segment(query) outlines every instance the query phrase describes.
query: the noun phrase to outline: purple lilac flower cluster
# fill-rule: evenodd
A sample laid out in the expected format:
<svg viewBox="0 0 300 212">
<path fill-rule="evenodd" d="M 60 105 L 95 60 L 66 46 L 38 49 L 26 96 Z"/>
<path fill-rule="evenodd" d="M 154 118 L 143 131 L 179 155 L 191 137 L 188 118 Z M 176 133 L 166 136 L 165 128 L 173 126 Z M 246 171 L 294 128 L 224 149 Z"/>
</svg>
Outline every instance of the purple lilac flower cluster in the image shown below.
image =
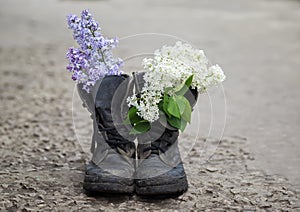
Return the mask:
<svg viewBox="0 0 300 212">
<path fill-rule="evenodd" d="M 66 55 L 69 62 L 67 68 L 72 74 L 72 79 L 77 82 L 83 84 L 83 89 L 89 92 L 91 88 L 95 84 L 97 80 L 106 75 L 119 75 L 123 72 L 119 69 L 121 69 L 123 65 L 123 61 L 119 58 L 114 58 L 111 50 L 118 45 L 118 41 L 116 38 L 112 39 L 108 39 L 104 37 L 101 33 L 101 29 L 98 23 L 93 19 L 92 14 L 88 10 L 84 10 L 81 14 L 81 19 L 75 15 L 68 15 L 67 18 L 69 28 L 73 30 L 73 36 L 75 40 L 76 40 L 80 47 L 78 48 L 70 47 Z"/>
</svg>

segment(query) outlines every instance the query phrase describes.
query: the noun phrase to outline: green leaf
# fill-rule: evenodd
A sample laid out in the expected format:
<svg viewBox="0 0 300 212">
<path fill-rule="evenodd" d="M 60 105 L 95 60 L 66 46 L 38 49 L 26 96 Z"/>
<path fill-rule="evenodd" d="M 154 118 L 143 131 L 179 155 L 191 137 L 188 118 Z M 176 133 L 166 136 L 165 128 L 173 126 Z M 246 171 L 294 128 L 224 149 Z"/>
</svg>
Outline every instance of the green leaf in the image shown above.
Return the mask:
<svg viewBox="0 0 300 212">
<path fill-rule="evenodd" d="M 187 122 L 183 120 L 181 120 L 181 122 L 180 129 L 182 133 L 185 129 L 187 125 Z"/>
<path fill-rule="evenodd" d="M 190 104 L 186 97 L 182 96 L 175 96 L 175 99 L 178 105 L 180 112 L 181 118 L 186 121 L 190 123 L 191 119 L 191 112 L 192 112 Z"/>
<path fill-rule="evenodd" d="M 187 99 L 183 96 L 174 96 L 176 102 L 178 106 L 180 111 L 180 115 L 181 115 L 183 114 L 185 110 L 186 104 Z"/>
<path fill-rule="evenodd" d="M 162 100 L 161 100 L 158 105 L 159 110 L 162 111 L 163 111 L 163 105 L 164 101 Z"/>
<path fill-rule="evenodd" d="M 134 125 L 133 128 L 130 132 L 130 134 L 138 134 L 146 132 L 150 129 L 151 126 L 149 122 L 145 120 L 143 120 L 139 122 Z"/>
<path fill-rule="evenodd" d="M 131 107 L 128 112 L 128 118 L 131 124 L 134 124 L 139 122 L 143 120 L 137 113 L 138 111 L 136 107 Z"/>
<path fill-rule="evenodd" d="M 171 117 L 169 118 L 167 118 L 168 123 L 173 127 L 178 128 L 176 129 L 180 129 L 181 125 L 181 120 L 179 118 Z"/>
<path fill-rule="evenodd" d="M 187 125 L 187 122 L 185 120 L 181 120 L 177 118 L 173 117 L 169 118 L 168 117 L 168 122 L 171 126 L 176 128 L 180 130 L 182 132 L 184 131 Z"/>
<path fill-rule="evenodd" d="M 142 121 L 137 123 L 134 127 L 136 130 L 141 132 L 148 131 L 150 128 L 150 123 L 148 121 L 144 120 Z"/>
<path fill-rule="evenodd" d="M 185 82 L 185 85 L 188 87 L 190 87 L 192 83 L 193 79 L 193 76 L 195 75 L 191 75 L 190 78 L 189 76 Z"/>
<path fill-rule="evenodd" d="M 186 87 L 185 85 L 185 81 L 180 84 L 181 85 L 176 86 L 174 90 L 176 94 Z"/>
<path fill-rule="evenodd" d="M 191 121 L 191 115 L 192 111 L 189 101 L 183 96 L 182 96 L 185 100 L 185 109 L 182 115 L 181 114 L 182 119 L 188 122 L 189 124 Z"/>
<path fill-rule="evenodd" d="M 174 88 L 172 87 L 168 87 L 166 88 L 165 89 L 165 93 L 167 93 Z"/>
<path fill-rule="evenodd" d="M 165 93 L 164 92 L 163 106 L 163 110 L 167 115 L 168 116 L 170 117 L 171 115 L 168 111 L 167 109 L 168 107 L 170 97 Z"/>
<path fill-rule="evenodd" d="M 131 107 L 128 111 L 128 118 L 131 119 L 134 115 L 135 117 L 135 115 L 137 112 L 138 111 L 136 107 L 135 106 Z"/>
<path fill-rule="evenodd" d="M 175 93 L 178 95 L 184 95 L 188 90 L 192 83 L 193 79 L 193 75 L 192 75 L 186 79 L 181 85 L 176 88 L 175 89 Z"/>
<path fill-rule="evenodd" d="M 174 97 L 175 96 L 171 96 L 169 99 L 169 102 L 167 106 L 167 110 L 169 113 L 171 115 L 175 117 L 180 119 L 181 117 L 179 108 L 177 103 Z"/>
</svg>

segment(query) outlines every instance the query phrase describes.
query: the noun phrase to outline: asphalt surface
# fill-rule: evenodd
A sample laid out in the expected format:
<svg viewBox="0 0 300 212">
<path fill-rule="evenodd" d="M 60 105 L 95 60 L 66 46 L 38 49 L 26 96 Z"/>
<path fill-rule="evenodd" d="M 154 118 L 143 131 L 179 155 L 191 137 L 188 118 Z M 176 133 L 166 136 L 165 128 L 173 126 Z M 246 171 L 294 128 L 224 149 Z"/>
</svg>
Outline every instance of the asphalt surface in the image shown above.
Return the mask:
<svg viewBox="0 0 300 212">
<path fill-rule="evenodd" d="M 69 12 L 79 14 L 82 9 L 89 8 L 101 25 L 105 34 L 112 37 L 117 35 L 120 39 L 120 47 L 115 53 L 126 60 L 125 72 L 141 70 L 140 61 L 142 57 L 151 53 L 162 45 L 172 43 L 179 38 L 188 42 L 199 48 L 204 49 L 212 64 L 219 63 L 228 77 L 221 87 L 215 88 L 200 97 L 193 120 L 193 125 L 188 128 L 189 134 L 217 141 L 220 137 L 227 138 L 237 137 L 247 140 L 242 148 L 246 148 L 255 159 L 247 159 L 247 168 L 261 170 L 268 175 L 285 177 L 294 189 L 300 189 L 300 144 L 299 140 L 300 132 L 300 94 L 299 90 L 300 86 L 300 5 L 300 1 L 262 0 L 194 1 L 140 1 L 136 0 L 124 1 L 119 0 L 95 1 L 54 1 L 46 0 L 42 2 L 37 0 L 20 1 L 16 0 L 0 0 L 0 49 L 1 61 L 0 65 L 1 79 L 1 142 L 9 146 L 3 147 L 4 155 L 12 155 L 14 145 L 18 145 L 18 137 L 12 136 L 22 117 L 25 125 L 28 117 L 29 128 L 36 125 L 37 120 L 31 122 L 36 111 L 49 110 L 60 115 L 65 128 L 72 129 L 72 101 L 74 85 L 65 69 L 65 51 L 70 46 L 76 45 L 72 39 L 71 32 L 67 28 L 65 17 Z M 52 140 L 54 135 L 65 134 L 62 130 L 50 135 L 51 124 L 60 121 L 45 113 L 44 133 L 42 137 Z M 206 147 L 199 150 L 208 152 L 202 163 L 217 151 L 218 142 L 211 142 Z M 83 149 L 82 157 L 87 157 L 87 149 L 82 141 L 77 140 L 72 137 L 72 141 L 77 143 L 72 145 Z M 21 137 L 29 139 L 32 135 L 25 130 Z M 191 149 L 186 152 L 186 161 L 190 160 Z M 74 136 L 74 131 L 70 132 L 67 136 Z M 27 113 L 21 112 L 22 108 L 27 109 Z M 54 99 L 55 104 L 50 103 Z M 70 152 L 73 147 L 66 151 Z"/>
</svg>

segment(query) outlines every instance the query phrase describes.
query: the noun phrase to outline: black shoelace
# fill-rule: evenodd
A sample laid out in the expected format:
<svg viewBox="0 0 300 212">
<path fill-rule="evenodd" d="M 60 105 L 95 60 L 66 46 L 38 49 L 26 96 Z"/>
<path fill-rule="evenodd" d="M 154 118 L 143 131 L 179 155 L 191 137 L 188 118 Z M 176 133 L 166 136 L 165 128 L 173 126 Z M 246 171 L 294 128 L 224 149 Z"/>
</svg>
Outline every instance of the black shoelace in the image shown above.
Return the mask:
<svg viewBox="0 0 300 212">
<path fill-rule="evenodd" d="M 170 130 L 166 129 L 162 136 L 158 139 L 152 142 L 151 142 L 150 146 L 144 148 L 143 151 L 143 152 L 147 152 L 147 151 L 151 150 L 151 154 L 159 154 L 159 150 L 160 151 L 163 153 L 165 153 L 168 149 L 168 147 L 172 145 L 178 139 L 176 138 L 175 140 L 173 139 L 172 138 L 175 131 Z"/>
</svg>

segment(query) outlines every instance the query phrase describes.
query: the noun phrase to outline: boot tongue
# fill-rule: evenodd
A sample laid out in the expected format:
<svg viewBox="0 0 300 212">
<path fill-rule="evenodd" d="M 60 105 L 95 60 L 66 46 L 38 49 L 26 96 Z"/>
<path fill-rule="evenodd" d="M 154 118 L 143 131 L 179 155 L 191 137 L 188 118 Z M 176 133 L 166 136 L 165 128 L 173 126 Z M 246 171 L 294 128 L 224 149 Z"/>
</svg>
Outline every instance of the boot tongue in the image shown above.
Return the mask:
<svg viewBox="0 0 300 212">
<path fill-rule="evenodd" d="M 163 154 L 169 150 L 172 145 L 175 145 L 176 142 L 179 134 L 178 130 L 173 130 L 165 129 L 164 133 L 162 134 L 160 138 L 154 141 L 146 143 L 139 143 L 139 147 L 138 149 L 139 153 L 139 157 L 143 159 L 146 159 L 150 157 L 155 154 L 158 155 L 160 155 L 160 153 L 164 153 Z"/>
</svg>

